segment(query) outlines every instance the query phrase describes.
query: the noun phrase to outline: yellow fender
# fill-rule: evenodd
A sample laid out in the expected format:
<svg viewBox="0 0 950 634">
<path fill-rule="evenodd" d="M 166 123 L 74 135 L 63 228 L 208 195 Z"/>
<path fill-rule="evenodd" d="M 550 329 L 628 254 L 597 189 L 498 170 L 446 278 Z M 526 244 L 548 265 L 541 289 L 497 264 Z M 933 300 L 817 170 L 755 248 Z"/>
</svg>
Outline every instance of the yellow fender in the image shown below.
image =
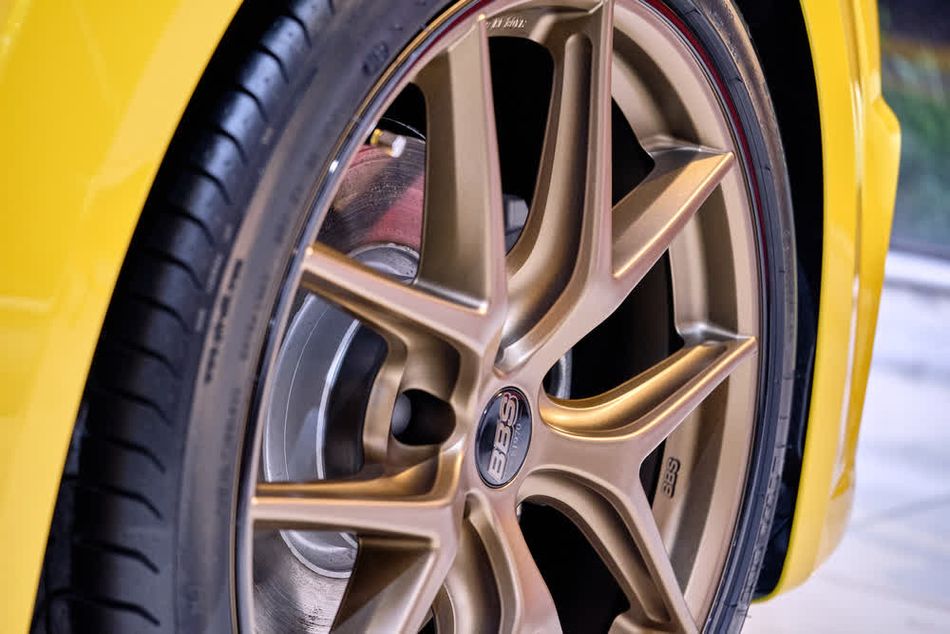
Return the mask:
<svg viewBox="0 0 950 634">
<path fill-rule="evenodd" d="M 817 348 L 803 466 L 789 547 L 783 571 L 773 596 L 802 583 L 839 543 L 849 517 L 854 489 L 854 459 L 873 342 L 896 191 L 900 148 L 899 124 L 881 95 L 879 30 L 876 0 L 801 0 L 817 83 L 823 159 L 824 231 Z"/>
<path fill-rule="evenodd" d="M 196 84 L 239 4 L 238 0 L 151 0 L 144 2 L 37 0 L 13 0 L 12 4 L 0 2 L 0 320 L 0 542 L 5 545 L 0 554 L 0 621 L 5 632 L 27 632 L 64 460 L 94 349 L 120 266 L 154 176 Z"/>
</svg>

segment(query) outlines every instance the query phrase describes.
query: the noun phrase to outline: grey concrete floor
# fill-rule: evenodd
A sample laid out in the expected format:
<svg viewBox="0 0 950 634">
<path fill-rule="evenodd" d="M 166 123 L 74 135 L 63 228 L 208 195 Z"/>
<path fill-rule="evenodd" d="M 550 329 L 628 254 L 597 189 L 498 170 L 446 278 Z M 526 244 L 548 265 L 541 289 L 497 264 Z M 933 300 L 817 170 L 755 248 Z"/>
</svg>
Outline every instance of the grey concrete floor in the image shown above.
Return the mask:
<svg viewBox="0 0 950 634">
<path fill-rule="evenodd" d="M 751 608 L 744 632 L 758 633 L 827 632 L 950 632 L 950 263 L 893 253 L 889 257 L 874 354 L 858 449 L 856 498 L 850 522 L 840 547 L 806 583 L 785 595 Z"/>
</svg>

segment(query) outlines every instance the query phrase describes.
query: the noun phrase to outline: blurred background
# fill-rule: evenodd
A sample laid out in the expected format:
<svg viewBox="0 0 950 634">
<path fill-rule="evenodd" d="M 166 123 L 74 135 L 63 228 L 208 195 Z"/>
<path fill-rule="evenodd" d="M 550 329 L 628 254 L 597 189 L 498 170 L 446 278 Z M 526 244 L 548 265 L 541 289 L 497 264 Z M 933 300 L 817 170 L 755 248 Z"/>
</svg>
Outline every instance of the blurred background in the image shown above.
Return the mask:
<svg viewBox="0 0 950 634">
<path fill-rule="evenodd" d="M 883 88 L 887 100 L 901 121 L 903 133 L 901 172 L 893 230 L 892 247 L 896 250 L 926 253 L 946 258 L 950 256 L 950 130 L 950 3 L 945 0 L 881 0 L 880 5 L 882 40 Z"/>
<path fill-rule="evenodd" d="M 817 632 L 950 632 L 950 0 L 880 0 L 884 95 L 902 123 L 903 139 L 900 180 L 891 242 L 857 460 L 856 498 L 849 527 L 838 549 L 805 585 L 770 602 L 752 607 L 745 631 L 754 633 Z"/>
</svg>

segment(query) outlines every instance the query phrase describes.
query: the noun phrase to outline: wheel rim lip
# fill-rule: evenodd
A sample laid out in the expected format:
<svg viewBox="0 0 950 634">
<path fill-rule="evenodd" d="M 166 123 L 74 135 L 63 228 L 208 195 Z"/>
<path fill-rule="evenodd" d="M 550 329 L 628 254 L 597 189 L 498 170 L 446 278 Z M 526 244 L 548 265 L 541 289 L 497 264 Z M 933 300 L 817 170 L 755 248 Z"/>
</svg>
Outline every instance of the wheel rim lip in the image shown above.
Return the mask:
<svg viewBox="0 0 950 634">
<path fill-rule="evenodd" d="M 457 9 L 453 15 L 439 23 L 438 28 L 432 29 L 427 35 L 427 41 L 424 40 L 425 47 L 422 52 L 405 58 L 401 58 L 401 64 L 407 66 L 395 73 L 391 74 L 384 78 L 373 92 L 375 97 L 364 104 L 365 110 L 369 112 L 375 111 L 377 115 L 383 111 L 386 99 L 380 98 L 380 94 L 389 91 L 389 99 L 401 89 L 400 82 L 404 85 L 410 67 L 417 63 L 420 58 L 424 59 L 426 55 L 430 55 L 432 48 L 442 40 L 460 23 L 477 11 L 493 4 L 500 6 L 499 13 L 508 10 L 522 2 L 508 1 L 494 3 L 486 1 L 474 2 Z M 352 154 L 359 143 L 360 134 L 351 132 L 348 136 L 348 141 L 342 145 L 337 155 L 339 158 L 332 163 L 331 172 L 336 171 L 341 174 L 344 170 L 339 169 L 341 165 L 345 165 L 347 161 L 343 160 L 347 154 Z M 323 194 L 318 198 L 328 202 L 331 197 L 327 192 L 333 190 L 332 178 L 323 178 Z M 318 218 L 322 213 L 315 214 L 310 223 L 311 228 L 308 232 L 314 235 L 319 223 Z M 275 338 L 271 337 L 267 347 L 271 350 L 270 354 L 276 354 L 276 349 L 280 347 L 273 342 L 278 341 L 282 338 L 279 336 Z M 364 115 L 359 119 L 365 129 L 368 122 L 375 118 Z M 653 0 L 643 0 L 659 11 L 661 7 Z M 242 529 L 245 535 L 243 542 L 249 542 L 251 530 Z M 281 336 L 283 327 L 279 322 L 287 320 L 279 320 L 275 333 Z M 754 178 L 754 173 L 750 176 L 751 170 L 746 169 L 745 178 Z M 246 508 L 246 495 L 241 507 Z M 752 186 L 754 193 L 758 196 L 757 189 Z M 240 524 L 247 524 L 247 522 L 238 522 L 240 532 Z M 286 292 L 284 298 L 281 303 L 286 303 Z M 294 269 L 299 271 L 299 267 L 295 265 Z M 737 128 L 739 134 L 741 134 L 741 128 Z M 632 0 L 624 0 L 632 4 Z M 266 386 L 262 386 L 262 390 L 266 390 Z M 258 424 L 251 427 L 259 428 Z M 758 208 L 758 203 L 752 206 Z M 302 243 L 309 243 L 308 239 Z M 253 594 L 248 598 L 253 599 Z M 256 443 L 250 443 L 252 447 Z M 243 552 L 247 552 L 246 546 Z M 742 149 L 748 148 L 740 148 L 740 155 Z M 702 50 L 697 46 L 697 50 Z M 741 143 L 745 143 L 744 138 Z M 250 622 L 245 619 L 245 623 Z M 506 485 L 512 482 L 508 481 Z M 296 288 L 296 284 L 292 285 Z"/>
<path fill-rule="evenodd" d="M 726 132 L 730 135 L 741 171 L 732 174 L 741 181 L 745 216 L 749 223 L 747 230 L 752 242 L 753 255 L 751 262 L 750 283 L 757 288 L 753 305 L 745 311 L 748 319 L 754 320 L 756 337 L 764 341 L 765 306 L 761 299 L 768 290 L 764 273 L 768 266 L 759 187 L 755 171 L 750 164 L 748 144 L 743 127 L 729 93 L 705 47 L 674 11 L 657 0 L 644 0 L 640 3 L 623 0 L 618 6 L 638 7 L 651 11 L 664 20 L 683 42 L 691 55 L 695 56 L 698 68 L 708 82 L 711 95 L 722 106 L 716 111 Z M 724 558 L 733 545 L 735 523 L 741 512 L 738 497 L 744 491 L 748 477 L 747 470 L 751 467 L 752 447 L 748 446 L 742 452 L 742 469 L 735 469 L 733 485 L 737 498 L 732 504 L 733 510 L 723 526 L 717 548 L 723 554 L 715 564 L 716 581 L 703 588 L 701 583 L 695 589 L 693 579 L 698 573 L 695 567 L 686 584 L 686 591 L 695 614 L 703 616 L 710 614 L 719 590 L 719 576 L 725 565 Z M 751 442 L 752 433 L 759 418 L 760 402 L 764 393 L 766 364 L 760 355 L 755 367 L 747 365 L 743 371 L 748 375 L 743 381 L 753 393 L 744 407 L 739 406 L 738 411 L 747 411 L 750 420 L 745 442 Z M 675 536 L 681 529 L 673 522 L 665 526 L 658 517 L 670 550 L 674 550 L 676 542 Z M 667 515 L 667 519 L 672 521 L 682 510 L 673 509 Z M 670 437 L 675 439 L 687 431 L 682 427 Z M 676 263 L 672 262 L 673 274 L 676 277 Z"/>
</svg>

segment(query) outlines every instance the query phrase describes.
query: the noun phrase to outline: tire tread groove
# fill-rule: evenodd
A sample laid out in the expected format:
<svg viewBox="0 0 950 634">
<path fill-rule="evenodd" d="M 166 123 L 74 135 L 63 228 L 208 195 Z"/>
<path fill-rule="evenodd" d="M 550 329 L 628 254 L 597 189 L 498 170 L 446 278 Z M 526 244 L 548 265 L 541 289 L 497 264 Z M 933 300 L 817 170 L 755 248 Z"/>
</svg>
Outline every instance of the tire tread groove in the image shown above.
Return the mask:
<svg viewBox="0 0 950 634">
<path fill-rule="evenodd" d="M 72 541 L 74 545 L 108 554 L 113 556 L 125 558 L 138 561 L 154 574 L 160 574 L 160 569 L 146 554 L 139 550 L 131 547 L 123 546 L 81 536 L 74 536 Z"/>
</svg>

